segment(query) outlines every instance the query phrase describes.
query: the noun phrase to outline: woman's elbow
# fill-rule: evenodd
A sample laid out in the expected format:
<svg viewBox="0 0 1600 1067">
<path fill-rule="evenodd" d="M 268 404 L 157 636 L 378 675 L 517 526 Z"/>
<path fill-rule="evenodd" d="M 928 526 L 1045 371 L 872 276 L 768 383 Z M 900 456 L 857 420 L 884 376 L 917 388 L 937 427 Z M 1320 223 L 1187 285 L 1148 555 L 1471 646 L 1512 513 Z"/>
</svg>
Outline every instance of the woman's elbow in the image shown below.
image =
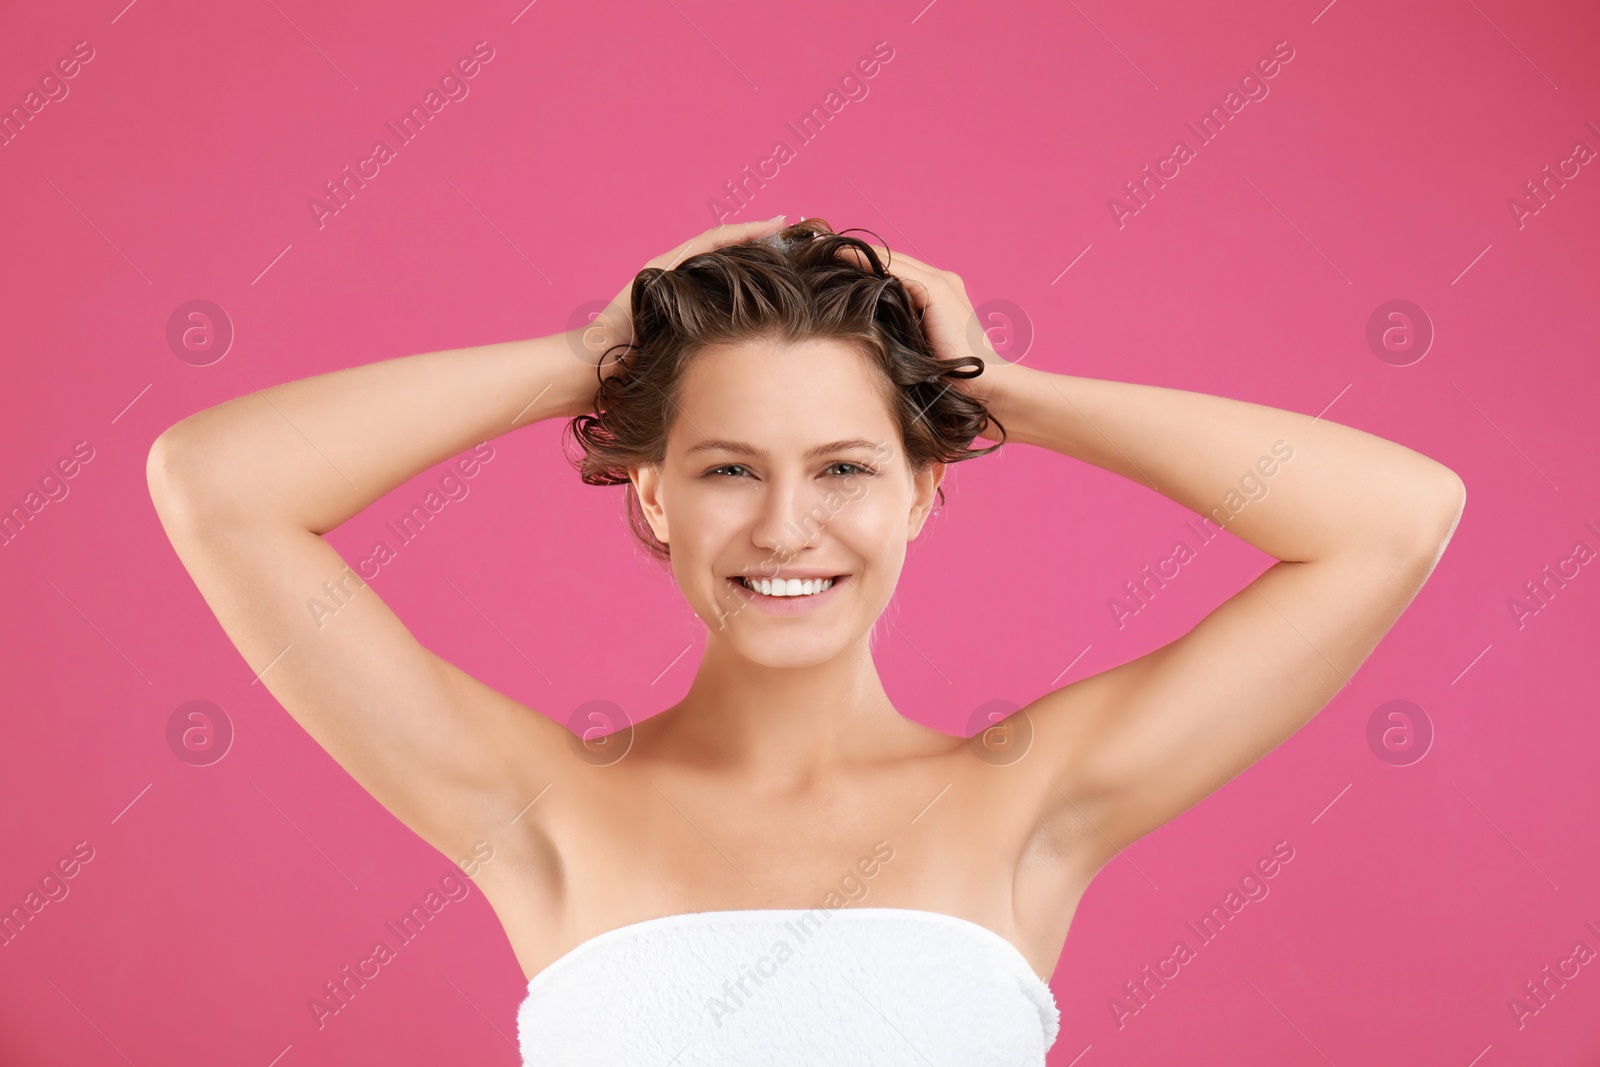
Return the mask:
<svg viewBox="0 0 1600 1067">
<path fill-rule="evenodd" d="M 1452 537 L 1464 511 L 1466 496 L 1465 481 L 1453 470 L 1440 464 L 1435 478 L 1424 488 L 1419 488 L 1415 497 L 1414 522 L 1411 526 L 1409 545 L 1411 551 L 1436 561 Z"/>
<path fill-rule="evenodd" d="M 170 528 L 173 522 L 188 517 L 192 518 L 218 504 L 221 499 L 214 455 L 183 420 L 168 428 L 154 440 L 147 455 L 146 478 L 149 495 L 164 525 Z"/>
<path fill-rule="evenodd" d="M 1440 469 L 1443 486 L 1441 490 L 1441 514 L 1443 522 L 1444 538 L 1447 540 L 1455 528 L 1464 512 L 1466 497 L 1466 489 L 1463 479 L 1452 469 L 1441 465 Z"/>
</svg>

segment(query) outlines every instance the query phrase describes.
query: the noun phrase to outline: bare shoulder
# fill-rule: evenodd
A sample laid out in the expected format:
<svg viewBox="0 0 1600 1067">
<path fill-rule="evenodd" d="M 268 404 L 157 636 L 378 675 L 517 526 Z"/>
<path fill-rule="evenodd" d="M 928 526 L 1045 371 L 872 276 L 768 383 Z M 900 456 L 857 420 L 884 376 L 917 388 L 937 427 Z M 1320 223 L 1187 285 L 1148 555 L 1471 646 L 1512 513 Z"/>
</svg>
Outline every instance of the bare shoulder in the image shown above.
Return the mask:
<svg viewBox="0 0 1600 1067">
<path fill-rule="evenodd" d="M 1300 729 L 1345 686 L 1421 588 L 1442 552 L 1442 540 L 1429 532 L 1395 546 L 1367 546 L 1314 561 L 1277 561 L 1182 635 L 1140 656 L 1046 694 L 1025 708 L 1034 746 L 1050 773 L 1061 819 L 1084 822 L 1105 859 L 1214 793 Z"/>
</svg>

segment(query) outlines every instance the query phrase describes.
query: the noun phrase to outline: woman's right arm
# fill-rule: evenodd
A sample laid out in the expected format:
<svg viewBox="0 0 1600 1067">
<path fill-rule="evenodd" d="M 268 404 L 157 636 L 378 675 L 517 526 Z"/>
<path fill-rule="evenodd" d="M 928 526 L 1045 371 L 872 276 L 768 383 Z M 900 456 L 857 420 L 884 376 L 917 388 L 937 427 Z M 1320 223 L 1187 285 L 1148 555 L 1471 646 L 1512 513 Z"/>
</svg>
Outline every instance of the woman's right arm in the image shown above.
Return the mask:
<svg viewBox="0 0 1600 1067">
<path fill-rule="evenodd" d="M 452 858 L 463 854 L 477 840 L 504 841 L 513 816 L 562 771 L 567 729 L 484 685 L 422 647 L 322 536 L 422 470 L 518 426 L 590 411 L 597 382 L 593 352 L 585 363 L 576 333 L 394 358 L 273 386 L 192 414 L 162 433 L 148 455 L 148 484 L 158 515 L 182 563 L 253 673 L 325 750 L 401 821 Z M 336 614 L 311 611 L 313 598 L 328 603 L 328 582 L 343 586 Z"/>
</svg>

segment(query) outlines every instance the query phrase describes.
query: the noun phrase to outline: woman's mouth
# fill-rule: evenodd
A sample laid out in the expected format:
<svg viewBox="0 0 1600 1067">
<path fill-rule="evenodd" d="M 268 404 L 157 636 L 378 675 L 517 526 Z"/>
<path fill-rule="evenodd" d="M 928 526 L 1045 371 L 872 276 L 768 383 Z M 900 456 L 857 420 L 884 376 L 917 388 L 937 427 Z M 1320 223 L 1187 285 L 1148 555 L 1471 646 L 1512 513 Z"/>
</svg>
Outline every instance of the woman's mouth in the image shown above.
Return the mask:
<svg viewBox="0 0 1600 1067">
<path fill-rule="evenodd" d="M 747 589 L 762 596 L 781 597 L 810 596 L 824 592 L 833 585 L 835 581 L 848 576 L 834 576 L 825 578 L 809 579 L 773 579 L 744 577 L 737 580 Z"/>
<path fill-rule="evenodd" d="M 835 598 L 850 575 L 838 575 L 829 577 L 810 579 L 771 579 L 756 577 L 728 578 L 729 583 L 734 586 L 738 595 L 768 614 L 785 615 L 803 614 L 816 609 Z"/>
</svg>

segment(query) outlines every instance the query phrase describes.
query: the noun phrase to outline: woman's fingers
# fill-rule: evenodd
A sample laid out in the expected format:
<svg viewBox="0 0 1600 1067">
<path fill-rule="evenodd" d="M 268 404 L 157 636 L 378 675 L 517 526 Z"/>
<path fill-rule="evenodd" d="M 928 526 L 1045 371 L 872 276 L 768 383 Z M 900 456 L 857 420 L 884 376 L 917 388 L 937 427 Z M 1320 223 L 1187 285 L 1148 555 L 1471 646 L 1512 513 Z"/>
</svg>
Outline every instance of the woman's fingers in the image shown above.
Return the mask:
<svg viewBox="0 0 1600 1067">
<path fill-rule="evenodd" d="M 977 356 L 987 364 L 1008 362 L 998 355 L 978 319 L 965 290 L 964 281 L 955 273 L 942 270 L 902 252 L 892 254 L 883 246 L 867 242 L 891 275 L 899 279 L 922 316 L 922 325 L 936 353 L 942 358 L 968 354 Z M 860 266 L 867 268 L 864 254 L 853 248 L 848 250 Z"/>
<path fill-rule="evenodd" d="M 892 253 L 884 246 L 867 242 L 868 246 L 874 250 L 891 274 L 903 278 L 914 278 L 925 283 L 936 280 L 953 280 L 954 276 L 930 265 L 903 252 Z M 857 249 L 848 249 L 856 258 L 856 262 L 865 267 L 865 258 Z"/>
<path fill-rule="evenodd" d="M 950 282 L 950 276 L 904 253 L 892 253 L 884 246 L 867 242 L 868 247 L 872 248 L 889 273 L 900 280 L 919 308 L 924 311 L 928 309 L 932 300 L 932 290 L 935 285 Z M 846 250 L 854 257 L 854 261 L 864 269 L 868 266 L 864 255 L 857 249 L 851 248 Z"/>
<path fill-rule="evenodd" d="M 662 269 L 672 269 L 688 258 L 729 245 L 743 242 L 781 229 L 784 224 L 783 217 L 773 219 L 734 224 L 723 224 L 705 231 L 660 257 Z"/>
<path fill-rule="evenodd" d="M 692 256 L 766 235 L 783 227 L 784 219 L 780 218 L 735 224 L 723 224 L 707 230 L 644 264 L 648 268 L 670 270 Z M 631 315 L 631 301 L 635 278 L 631 280 L 596 317 L 582 336 L 584 349 L 591 353 L 602 352 L 619 343 L 632 343 L 634 336 Z"/>
</svg>

